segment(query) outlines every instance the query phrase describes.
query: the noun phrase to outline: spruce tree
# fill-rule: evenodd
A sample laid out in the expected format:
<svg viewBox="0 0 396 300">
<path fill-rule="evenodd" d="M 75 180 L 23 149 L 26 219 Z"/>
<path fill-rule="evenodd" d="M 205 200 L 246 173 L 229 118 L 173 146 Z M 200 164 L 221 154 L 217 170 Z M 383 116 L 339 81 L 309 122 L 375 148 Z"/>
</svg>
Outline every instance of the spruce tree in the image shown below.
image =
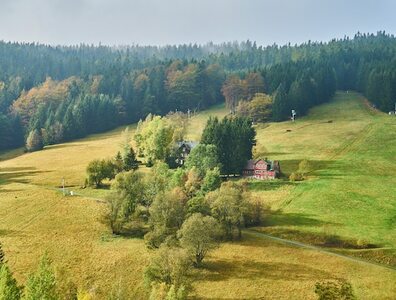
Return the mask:
<svg viewBox="0 0 396 300">
<path fill-rule="evenodd" d="M 21 289 L 22 288 L 18 287 L 17 282 L 13 276 L 7 264 L 4 263 L 0 265 L 0 300 L 19 300 L 21 297 Z"/>
<path fill-rule="evenodd" d="M 24 299 L 29 300 L 43 300 L 41 299 L 50 300 L 54 300 L 58 299 L 56 289 L 56 280 L 54 272 L 51 261 L 46 253 L 40 261 L 37 271 L 29 276 L 26 284 L 25 291 L 25 295 Z"/>
<path fill-rule="evenodd" d="M 136 159 L 136 155 L 134 150 L 131 146 L 128 152 L 124 158 L 124 170 L 127 171 L 134 170 L 138 169 L 138 163 Z"/>
<path fill-rule="evenodd" d="M 280 84 L 277 90 L 276 90 L 273 102 L 272 109 L 272 114 L 274 121 L 281 121 L 285 119 L 286 119 L 288 113 L 287 111 L 288 107 L 287 98 L 283 84 Z"/>
<path fill-rule="evenodd" d="M 122 156 L 120 152 L 121 151 L 118 151 L 114 159 L 114 163 L 116 170 L 117 173 L 121 172 L 123 170 L 124 166 L 124 162 L 122 158 Z"/>
</svg>

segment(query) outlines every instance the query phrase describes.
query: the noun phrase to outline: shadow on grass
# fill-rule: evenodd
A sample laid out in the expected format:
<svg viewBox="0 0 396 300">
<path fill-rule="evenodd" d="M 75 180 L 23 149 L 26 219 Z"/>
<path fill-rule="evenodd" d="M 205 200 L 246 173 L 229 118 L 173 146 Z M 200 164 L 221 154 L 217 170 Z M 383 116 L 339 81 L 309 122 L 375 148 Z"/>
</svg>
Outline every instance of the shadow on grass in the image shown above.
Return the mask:
<svg viewBox="0 0 396 300">
<path fill-rule="evenodd" d="M 19 192 L 23 190 L 17 189 L 4 189 L 0 188 L 0 193 L 6 193 Z M 0 184 L 1 186 L 1 181 Z"/>
<path fill-rule="evenodd" d="M 264 218 L 263 225 L 266 226 L 320 226 L 334 224 L 332 223 L 322 221 L 315 218 L 312 215 L 300 213 L 284 213 L 280 211 L 272 211 Z"/>
<path fill-rule="evenodd" d="M 297 184 L 289 181 L 285 179 L 278 179 L 276 180 L 271 180 L 265 181 L 257 180 L 253 180 L 249 182 L 249 190 L 252 191 L 267 191 L 276 190 L 282 187 L 287 186 L 292 186 Z"/>
<path fill-rule="evenodd" d="M 326 170 L 331 169 L 338 170 L 337 166 L 335 161 L 329 160 L 311 160 L 307 159 L 308 162 L 311 170 L 306 174 L 309 175 L 313 175 L 322 176 L 322 170 Z M 297 172 L 299 169 L 299 165 L 300 163 L 303 159 L 299 160 L 280 160 L 280 165 L 283 177 L 288 178 L 292 172 Z"/>
<path fill-rule="evenodd" d="M 44 148 L 44 152 L 45 150 L 58 149 L 62 149 L 66 148 L 77 147 L 83 145 L 82 143 L 73 143 L 73 142 L 71 143 L 59 144 L 47 146 Z"/>
<path fill-rule="evenodd" d="M 30 167 L 16 167 L 14 168 L 2 168 L 0 171 L 0 185 L 6 184 L 9 183 L 21 183 L 25 184 L 30 183 L 30 179 L 26 178 L 37 174 L 47 173 L 51 171 L 37 171 L 36 168 Z"/>
<path fill-rule="evenodd" d="M 4 236 L 14 234 L 18 231 L 6 229 L 0 229 L 0 236 Z"/>
<path fill-rule="evenodd" d="M 267 280 L 285 280 L 285 274 L 292 274 L 300 280 L 310 280 L 320 278 L 332 278 L 331 274 L 327 272 L 300 264 L 277 262 L 263 262 L 255 261 L 253 257 L 251 260 L 238 261 L 232 260 L 224 260 L 207 261 L 204 265 L 204 272 L 200 272 L 194 276 L 194 280 L 211 281 L 225 281 L 231 278 L 240 278 L 253 280 L 265 278 Z M 232 299 L 239 299 L 237 298 L 229 298 Z"/>
</svg>

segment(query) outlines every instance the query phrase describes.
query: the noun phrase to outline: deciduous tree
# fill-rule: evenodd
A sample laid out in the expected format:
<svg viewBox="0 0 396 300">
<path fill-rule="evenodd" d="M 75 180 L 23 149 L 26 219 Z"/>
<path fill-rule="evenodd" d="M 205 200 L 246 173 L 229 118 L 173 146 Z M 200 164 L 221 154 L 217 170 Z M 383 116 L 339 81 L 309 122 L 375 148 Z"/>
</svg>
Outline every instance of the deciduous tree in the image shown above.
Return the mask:
<svg viewBox="0 0 396 300">
<path fill-rule="evenodd" d="M 220 230 L 219 225 L 214 217 L 208 216 L 204 216 L 199 213 L 197 213 L 190 216 L 183 224 L 181 228 L 178 232 L 178 236 L 182 247 L 188 250 L 195 262 L 193 263 L 197 266 L 200 266 L 207 253 L 211 250 L 216 248 L 219 244 L 218 240 L 220 235 Z"/>
</svg>

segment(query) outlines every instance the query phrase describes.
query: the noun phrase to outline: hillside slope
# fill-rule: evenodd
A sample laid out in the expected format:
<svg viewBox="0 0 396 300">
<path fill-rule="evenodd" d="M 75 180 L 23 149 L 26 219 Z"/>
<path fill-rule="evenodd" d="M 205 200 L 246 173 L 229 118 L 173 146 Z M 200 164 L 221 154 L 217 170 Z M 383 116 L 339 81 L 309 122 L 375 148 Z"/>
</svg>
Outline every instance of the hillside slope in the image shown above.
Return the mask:
<svg viewBox="0 0 396 300">
<path fill-rule="evenodd" d="M 256 184 L 255 189 L 272 208 L 278 211 L 269 222 L 272 226 L 272 233 L 292 231 L 338 235 L 344 238 L 350 238 L 396 248 L 396 180 L 394 176 L 396 172 L 396 118 L 373 110 L 360 95 L 353 93 L 338 93 L 333 102 L 313 109 L 308 116 L 298 120 L 294 123 L 288 122 L 272 124 L 265 128 L 258 130 L 258 155 L 267 156 L 281 161 L 283 171 L 287 175 L 298 169 L 298 163 L 304 159 L 309 160 L 313 168 L 309 175 L 309 180 L 294 184 L 282 180 L 272 185 Z"/>
<path fill-rule="evenodd" d="M 257 154 L 281 160 L 283 171 L 287 174 L 294 170 L 301 159 L 309 159 L 315 165 L 310 180 L 294 185 L 283 179 L 272 182 L 252 182 L 251 187 L 264 202 L 271 206 L 274 212 L 265 219 L 267 226 L 259 229 L 280 235 L 286 230 L 292 232 L 291 239 L 305 232 L 335 231 L 344 237 L 363 238 L 372 242 L 393 245 L 392 223 L 386 223 L 394 212 L 394 182 L 390 174 L 395 171 L 393 132 L 388 131 L 396 121 L 367 108 L 359 95 L 339 93 L 334 102 L 314 109 L 309 116 L 294 123 L 287 122 L 270 124 L 258 129 L 258 141 Z M 113 131 L 64 144 L 48 147 L 42 151 L 13 157 L 12 153 L 3 154 L 0 164 L 0 237 L 10 265 L 18 280 L 24 282 L 28 273 L 36 267 L 38 259 L 44 251 L 48 251 L 60 276 L 71 278 L 77 286 L 86 288 L 94 293 L 97 299 L 104 299 L 113 286 L 122 281 L 134 299 L 143 299 L 147 297 L 142 280 L 142 271 L 152 252 L 147 250 L 142 239 L 114 237 L 100 220 L 104 204 L 85 197 L 63 197 L 57 189 L 64 177 L 69 188 L 85 195 L 101 198 L 109 191 L 103 190 L 79 189 L 84 180 L 86 164 L 93 159 L 113 156 L 118 150 L 123 127 Z M 246 233 L 242 241 L 224 244 L 209 256 L 203 268 L 192 275 L 194 299 L 303 299 L 315 299 L 313 288 L 316 281 L 343 278 L 351 282 L 359 298 L 392 299 L 396 292 L 396 272 L 376 266 L 358 263 L 308 249 L 301 249 L 262 239 L 251 233 Z M 228 111 L 222 107 L 217 107 L 193 117 L 188 133 L 189 139 L 197 139 L 209 115 L 224 116 Z M 375 162 L 370 158 L 376 154 Z M 383 142 L 387 147 L 379 147 Z"/>
</svg>

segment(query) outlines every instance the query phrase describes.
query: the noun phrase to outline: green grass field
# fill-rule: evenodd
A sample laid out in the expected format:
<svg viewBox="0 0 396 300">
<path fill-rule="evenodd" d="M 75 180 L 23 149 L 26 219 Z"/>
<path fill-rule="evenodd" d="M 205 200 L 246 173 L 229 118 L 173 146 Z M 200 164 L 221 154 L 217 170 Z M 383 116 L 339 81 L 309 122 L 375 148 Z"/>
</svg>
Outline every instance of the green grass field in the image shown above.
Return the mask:
<svg viewBox="0 0 396 300">
<path fill-rule="evenodd" d="M 284 179 L 268 182 L 251 182 L 252 191 L 273 210 L 265 219 L 266 226 L 257 229 L 276 235 L 309 242 L 316 236 L 335 234 L 345 239 L 360 240 L 389 249 L 396 248 L 396 181 L 393 176 L 396 170 L 396 119 L 369 109 L 363 98 L 353 93 L 338 93 L 333 102 L 313 109 L 308 116 L 292 122 L 275 123 L 258 127 L 256 155 L 280 160 L 282 170 L 286 175 L 295 170 L 302 159 L 307 159 L 314 165 L 307 181 L 293 184 Z M 0 155 L 0 237 L 10 265 L 18 280 L 23 284 L 28 273 L 34 269 L 41 254 L 47 250 L 54 263 L 58 273 L 71 278 L 77 285 L 90 291 L 99 299 L 105 299 L 107 291 L 120 281 L 126 285 L 133 299 L 147 298 L 142 281 L 142 271 L 151 254 L 141 239 L 113 237 L 107 227 L 100 222 L 104 203 L 80 196 L 64 197 L 57 189 L 64 177 L 69 189 L 90 197 L 101 198 L 109 191 L 104 190 L 80 189 L 84 181 L 86 164 L 93 159 L 113 156 L 118 150 L 123 127 L 110 132 L 63 144 L 47 147 L 42 151 L 21 155 L 21 151 L 16 150 Z M 335 256 L 313 250 L 297 248 L 261 238 L 249 231 L 242 241 L 224 244 L 209 256 L 203 268 L 192 275 L 193 287 L 192 299 L 316 299 L 313 290 L 315 281 L 342 278 L 351 282 L 359 299 L 394 299 L 396 294 L 396 271 Z M 216 107 L 192 117 L 189 127 L 188 139 L 197 140 L 209 115 L 225 116 L 228 111 L 223 107 Z"/>
<path fill-rule="evenodd" d="M 303 159 L 309 160 L 313 167 L 309 180 L 291 185 L 287 182 L 278 182 L 272 185 L 256 183 L 254 188 L 277 212 L 268 223 L 272 225 L 266 231 L 297 233 L 312 232 L 322 234 L 335 234 L 347 239 L 354 239 L 389 247 L 396 248 L 396 178 L 396 118 L 371 110 L 359 95 L 352 93 L 338 93 L 334 102 L 313 109 L 310 115 L 293 123 L 288 122 L 273 124 L 258 132 L 258 154 L 280 160 L 283 171 L 287 174 L 298 169 L 298 163 Z M 286 132 L 287 128 L 292 132 Z"/>
</svg>

